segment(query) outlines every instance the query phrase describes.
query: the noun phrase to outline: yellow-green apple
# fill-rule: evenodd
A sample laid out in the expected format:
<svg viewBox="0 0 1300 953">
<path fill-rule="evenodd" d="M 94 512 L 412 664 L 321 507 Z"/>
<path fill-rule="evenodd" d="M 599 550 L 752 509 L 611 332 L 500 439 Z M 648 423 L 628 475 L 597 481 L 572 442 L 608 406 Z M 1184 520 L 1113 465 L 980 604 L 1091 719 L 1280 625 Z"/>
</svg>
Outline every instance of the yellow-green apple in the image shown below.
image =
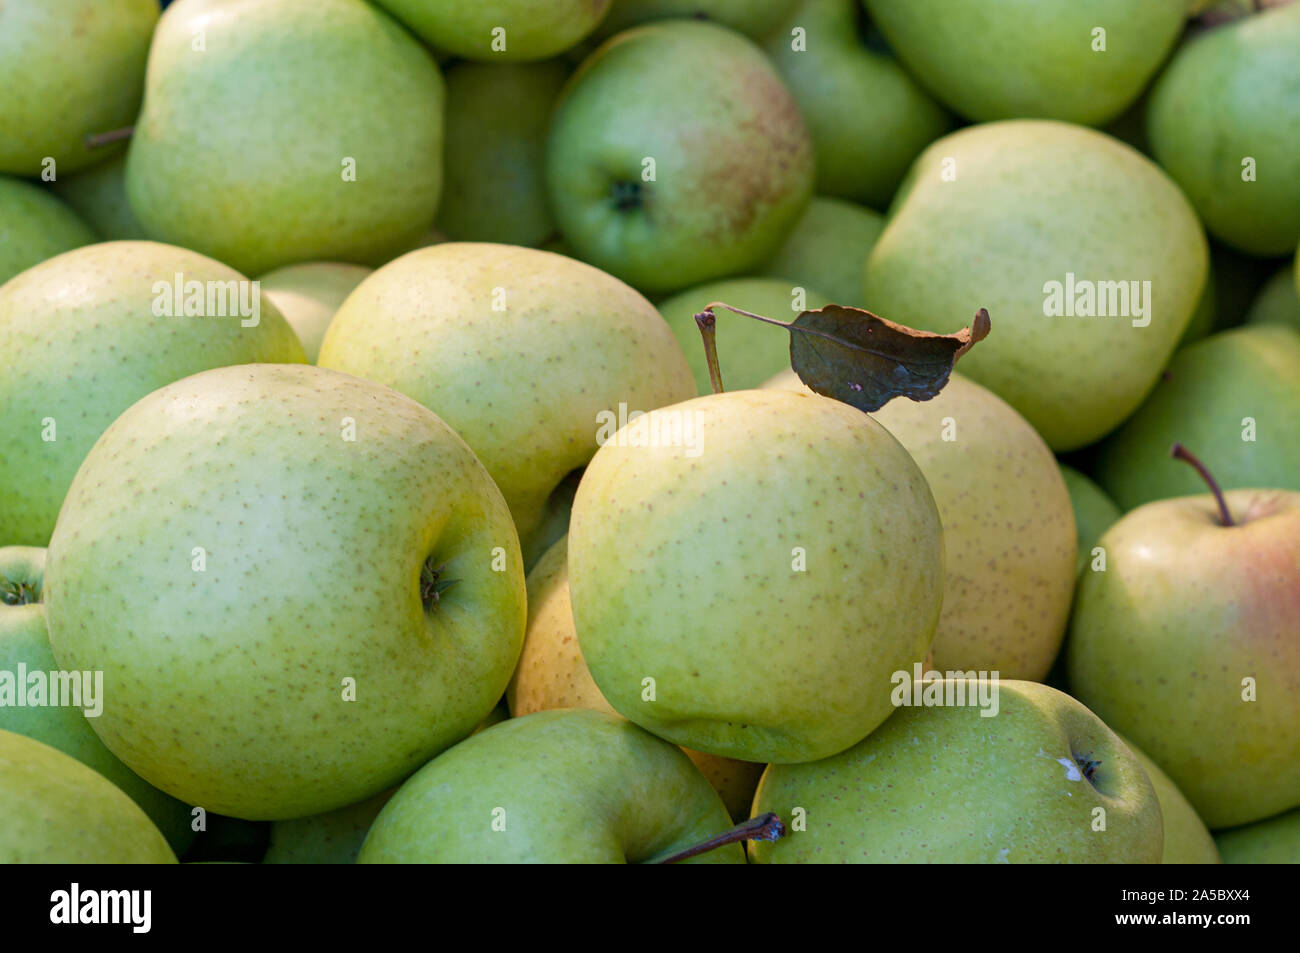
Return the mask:
<svg viewBox="0 0 1300 953">
<path fill-rule="evenodd" d="M 1054 450 L 1069 450 L 1095 442 L 1131 414 L 1151 389 L 1185 329 L 1201 295 L 1209 257 L 1203 230 L 1186 198 L 1156 165 L 1120 141 L 1080 126 L 1048 121 L 1016 121 L 972 126 L 936 141 L 918 158 L 895 199 L 886 227 L 867 260 L 863 301 L 871 312 L 925 330 L 947 331 L 953 316 L 983 305 L 999 323 L 1000 331 L 962 360 L 962 372 L 997 393 L 1026 417 Z"/>
<path fill-rule="evenodd" d="M 1245 318 L 1247 324 L 1274 324 L 1286 326 L 1294 330 L 1300 330 L 1300 288 L 1297 277 L 1300 272 L 1285 264 L 1263 286 L 1255 297 Z"/>
<path fill-rule="evenodd" d="M 1217 864 L 1221 862 L 1215 841 L 1195 810 L 1169 776 L 1129 740 L 1120 736 L 1129 750 L 1142 766 L 1151 782 L 1161 809 L 1164 843 L 1160 864 Z"/>
<path fill-rule="evenodd" d="M 561 539 L 548 549 L 527 576 L 528 623 L 523 650 L 507 695 L 510 712 L 517 717 L 540 711 L 565 708 L 585 708 L 617 714 L 596 686 L 582 656 L 572 615 L 567 564 L 567 539 Z M 734 820 L 747 818 L 762 765 L 683 749 L 718 792 Z"/>
<path fill-rule="evenodd" d="M 1281 326 L 1260 325 L 1223 331 L 1178 352 L 1149 396 L 1133 416 L 1101 445 L 1092 467 L 1095 478 L 1122 508 L 1130 509 L 1147 502 L 1198 493 L 1205 487 L 1193 469 L 1169 458 L 1169 448 L 1174 441 L 1183 442 L 1204 460 L 1224 488 L 1264 487 L 1300 490 L 1300 332 Z"/>
<path fill-rule="evenodd" d="M 870 24 L 860 0 L 803 0 L 764 39 L 763 44 L 781 76 L 797 100 L 814 142 L 816 163 L 815 188 L 819 193 L 851 199 L 879 208 L 886 207 L 913 159 L 925 146 L 949 130 L 954 119 L 903 69 L 878 31 Z"/>
<path fill-rule="evenodd" d="M 620 717 L 590 710 L 572 709 L 538 713 L 502 722 L 464 741 L 427 764 L 400 788 L 376 819 L 360 852 L 359 863 L 643 863 L 685 849 L 727 830 L 731 823 L 722 801 L 687 757 L 678 749 Z M 733 843 L 696 857 L 700 863 L 744 863 L 743 849 Z"/>
<path fill-rule="evenodd" d="M 379 264 L 410 248 L 433 223 L 441 185 L 444 90 L 439 69 L 428 51 L 387 14 L 362 0 L 177 0 L 164 13 L 151 45 L 144 99 L 128 153 L 126 180 L 131 207 L 150 236 L 209 254 L 251 275 L 297 262 L 324 260 Z"/>
<path fill-rule="evenodd" d="M 1210 829 L 1248 823 L 1300 805 L 1300 658 L 1300 492 L 1242 488 L 1222 494 L 1232 525 L 1225 524 L 1215 495 L 1203 495 L 1152 502 L 1128 513 L 1103 535 L 1099 543 L 1106 555 L 1106 570 L 1082 574 L 1067 645 L 1070 690 L 1116 730 L 1128 736 L 1168 773 Z"/>
<path fill-rule="evenodd" d="M 436 224 L 450 240 L 498 242 L 504 244 L 537 246 L 555 235 L 555 224 L 548 207 L 543 178 L 543 152 L 551 109 L 569 72 L 565 63 L 555 60 L 528 64 L 461 62 L 447 70 L 445 181 Z"/>
<path fill-rule="evenodd" d="M 256 821 L 303 817 L 354 804 L 394 785 L 429 758 L 469 734 L 502 696 L 519 655 L 526 616 L 522 562 L 506 503 L 475 455 L 450 427 L 420 404 L 381 385 L 308 365 L 260 365 L 213 369 L 168 385 L 137 402 L 107 429 L 79 469 L 60 515 L 48 552 L 45 595 L 51 645 L 62 668 L 104 672 L 106 708 L 91 725 L 110 750 L 151 784 L 209 811 Z"/>
<path fill-rule="evenodd" d="M 33 738 L 57 749 L 94 769 L 129 796 L 156 824 L 178 855 L 194 840 L 189 807 L 146 783 L 111 753 L 96 736 L 89 723 L 103 711 L 102 676 L 92 672 L 61 672 L 50 649 L 42 595 L 46 551 L 38 547 L 0 546 L 0 729 Z"/>
<path fill-rule="evenodd" d="M 563 52 L 580 41 L 594 30 L 609 9 L 611 0 L 480 0 L 375 0 L 435 49 L 471 60 L 496 61 L 538 60 Z"/>
<path fill-rule="evenodd" d="M 1215 841 L 1225 864 L 1300 864 L 1300 810 L 1293 810 L 1281 815 L 1238 828 L 1216 832 Z"/>
<path fill-rule="evenodd" d="M 172 864 L 177 859 L 162 834 L 134 801 L 97 772 L 59 750 L 20 734 L 0 729 L 0 864 L 56 864 L 125 863 Z"/>
<path fill-rule="evenodd" d="M 260 277 L 259 281 L 263 292 L 290 324 L 303 346 L 307 361 L 315 364 L 327 328 L 336 311 L 351 292 L 373 270 L 365 266 L 335 262 L 311 262 L 279 268 Z"/>
<path fill-rule="evenodd" d="M 828 759 L 802 764 L 769 766 L 760 782 L 753 809 L 755 815 L 771 810 L 791 820 L 789 835 L 774 844 L 752 843 L 749 856 L 756 863 L 1158 863 L 1162 852 L 1162 820 L 1157 796 L 1140 763 L 1102 720 L 1070 696 L 1035 682 L 936 679 L 911 685 L 910 702 L 857 745 Z"/>
<path fill-rule="evenodd" d="M 29 176 L 52 174 L 58 176 L 112 157 L 113 149 L 88 147 L 85 137 L 129 126 L 139 108 L 150 38 L 160 15 L 157 0 L 11 0 L 0 6 L 0 88 L 6 91 L 0 103 L 0 172 Z"/>
<path fill-rule="evenodd" d="M 842 199 L 814 196 L 804 214 L 777 252 L 755 271 L 756 275 L 783 278 L 824 293 L 833 303 L 857 306 L 861 303 L 863 268 L 867 257 L 884 226 L 884 217 L 872 210 Z"/>
<path fill-rule="evenodd" d="M 546 184 L 559 229 L 579 257 L 649 293 L 664 293 L 757 266 L 777 249 L 804 210 L 813 190 L 813 146 L 796 102 L 760 48 L 741 35 L 714 24 L 690 20 L 670 20 L 636 27 L 606 42 L 584 61 L 562 92 L 551 121 L 546 154 Z"/>
<path fill-rule="evenodd" d="M 125 155 L 119 156 L 72 175 L 59 178 L 54 184 L 54 191 L 104 240 L 140 240 L 148 237 L 130 206 L 125 187 Z"/>
<path fill-rule="evenodd" d="M 991 4 L 981 0 L 863 0 L 875 21 L 905 64 L 924 86 L 962 115 L 977 121 L 1023 118 L 1050 118 L 1091 125 L 1104 123 L 1122 113 L 1142 92 L 1180 36 L 1187 16 L 1187 0 L 1092 0 L 1084 5 L 1070 0 L 1004 0 Z"/>
<path fill-rule="evenodd" d="M 1300 6 L 1290 3 L 1255 12 L 1197 34 L 1179 49 L 1152 89 L 1147 116 L 1147 132 L 1152 154 L 1187 194 L 1209 231 L 1229 244 L 1255 255 L 1290 254 L 1300 237 L 1300 98 L 1295 92 L 1300 86 Z"/>
<path fill-rule="evenodd" d="M 694 749 L 751 762 L 792 762 L 824 758 L 858 742 L 891 713 L 890 678 L 924 659 L 934 636 L 943 592 L 943 543 L 938 511 L 923 474 L 898 441 L 870 417 L 837 400 L 785 391 L 751 390 L 709 395 L 651 412 L 629 423 L 601 447 L 585 471 L 575 500 L 568 543 L 571 602 L 582 654 L 600 691 L 617 711 L 661 737 Z"/>
<path fill-rule="evenodd" d="M 80 463 L 105 428 L 135 401 L 163 385 L 202 370 L 230 364 L 304 361 L 302 348 L 288 323 L 245 276 L 214 260 L 185 249 L 149 242 L 108 242 L 73 250 L 32 268 L 0 287 L 0 351 L 6 355 L 7 372 L 0 376 L 0 445 L 0 481 L 8 496 L 0 512 L 0 539 L 7 543 L 44 546 L 48 541 L 66 491 Z"/>
<path fill-rule="evenodd" d="M 374 820 L 394 792 L 390 789 L 361 802 L 329 812 L 304 818 L 271 822 L 270 843 L 261 863 L 269 864 L 351 864 L 356 862 L 357 855 Z"/>
<path fill-rule="evenodd" d="M 1061 463 L 1059 467 L 1070 497 L 1075 519 L 1077 547 L 1076 575 L 1093 561 L 1093 548 L 1105 531 L 1122 516 L 1122 512 L 1112 499 L 1092 480 L 1072 467 Z"/>
<path fill-rule="evenodd" d="M 58 197 L 31 183 L 0 174 L 0 285 L 27 269 L 61 253 L 96 241 L 95 233 Z"/>
<path fill-rule="evenodd" d="M 334 317 L 321 349 L 319 364 L 385 383 L 435 411 L 469 443 L 506 496 L 530 565 L 555 535 L 543 531 L 550 509 L 567 507 L 566 478 L 594 455 L 603 429 L 612 432 L 627 415 L 691 397 L 695 389 L 681 349 L 652 306 L 632 287 L 588 265 L 550 252 L 488 243 L 447 243 L 415 251 L 383 267 L 357 287 Z"/>
</svg>

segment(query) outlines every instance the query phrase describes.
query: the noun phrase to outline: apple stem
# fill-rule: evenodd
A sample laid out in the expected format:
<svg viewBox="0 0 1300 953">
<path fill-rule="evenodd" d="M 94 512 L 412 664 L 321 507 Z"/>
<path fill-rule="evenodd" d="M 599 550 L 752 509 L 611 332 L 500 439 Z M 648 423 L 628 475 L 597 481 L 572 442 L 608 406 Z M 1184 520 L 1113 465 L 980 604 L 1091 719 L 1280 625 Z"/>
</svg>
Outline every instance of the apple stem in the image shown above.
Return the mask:
<svg viewBox="0 0 1300 953">
<path fill-rule="evenodd" d="M 695 319 L 702 336 L 711 383 L 714 393 L 723 393 L 724 389 L 722 382 L 716 343 L 716 317 L 711 308 L 696 314 Z"/>
<path fill-rule="evenodd" d="M 779 816 L 774 813 L 766 813 L 736 825 L 723 833 L 663 858 L 650 861 L 655 864 L 665 864 L 676 863 L 725 845 L 753 839 L 774 842 L 786 834 L 786 829 Z"/>
<path fill-rule="evenodd" d="M 1228 528 L 1236 525 L 1232 517 L 1219 484 L 1200 460 L 1180 443 L 1175 442 L 1171 448 L 1171 457 L 1188 463 L 1193 466 L 1209 488 L 1216 500 L 1220 515 L 1221 524 Z"/>
<path fill-rule="evenodd" d="M 130 138 L 134 131 L 134 126 L 128 126 L 85 136 L 84 143 L 89 150 Z"/>
</svg>

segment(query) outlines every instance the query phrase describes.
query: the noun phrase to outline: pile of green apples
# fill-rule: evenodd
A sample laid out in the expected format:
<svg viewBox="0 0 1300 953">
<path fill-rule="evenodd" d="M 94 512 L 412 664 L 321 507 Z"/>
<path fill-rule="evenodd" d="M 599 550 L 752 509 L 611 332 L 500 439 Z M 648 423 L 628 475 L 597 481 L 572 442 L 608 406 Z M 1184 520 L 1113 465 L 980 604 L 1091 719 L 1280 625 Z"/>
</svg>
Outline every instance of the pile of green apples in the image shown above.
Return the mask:
<svg viewBox="0 0 1300 953">
<path fill-rule="evenodd" d="M 1300 1 L 1219 0 L 176 0 L 4 0 L 0 24 L 0 862 L 526 863 L 1137 863 L 1300 862 Z M 786 323 L 833 302 L 933 335 L 953 332 L 986 308 L 993 326 L 929 401 L 900 396 L 867 413 L 805 384 Z M 903 389 L 909 368 L 867 345 L 879 385 Z M 700 335 L 715 302 L 771 319 L 716 308 L 716 362 Z"/>
</svg>

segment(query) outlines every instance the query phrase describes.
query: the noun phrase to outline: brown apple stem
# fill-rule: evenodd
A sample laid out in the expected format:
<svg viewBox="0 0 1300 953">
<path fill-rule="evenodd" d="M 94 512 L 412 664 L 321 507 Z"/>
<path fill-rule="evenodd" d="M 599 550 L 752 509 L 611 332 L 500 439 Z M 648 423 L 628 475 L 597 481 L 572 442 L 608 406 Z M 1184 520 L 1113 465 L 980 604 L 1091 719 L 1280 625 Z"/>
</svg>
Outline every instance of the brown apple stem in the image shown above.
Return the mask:
<svg viewBox="0 0 1300 953">
<path fill-rule="evenodd" d="M 89 150 L 130 138 L 134 131 L 134 126 L 128 126 L 85 136 L 84 143 Z"/>
<path fill-rule="evenodd" d="M 765 840 L 774 842 L 786 834 L 785 826 L 777 814 L 768 813 L 750 819 L 735 826 L 723 833 L 666 857 L 649 862 L 656 864 L 665 864 L 676 863 L 728 844 L 749 840 Z"/>
<path fill-rule="evenodd" d="M 1188 463 L 1193 466 L 1204 481 L 1209 487 L 1218 505 L 1222 525 L 1229 527 L 1236 525 L 1232 517 L 1219 484 L 1200 460 L 1180 443 L 1175 442 L 1171 448 L 1171 457 Z"/>
<path fill-rule="evenodd" d="M 695 315 L 695 320 L 702 336 L 711 383 L 714 393 L 723 393 L 724 389 L 722 382 L 716 344 L 716 317 L 711 308 Z"/>
</svg>

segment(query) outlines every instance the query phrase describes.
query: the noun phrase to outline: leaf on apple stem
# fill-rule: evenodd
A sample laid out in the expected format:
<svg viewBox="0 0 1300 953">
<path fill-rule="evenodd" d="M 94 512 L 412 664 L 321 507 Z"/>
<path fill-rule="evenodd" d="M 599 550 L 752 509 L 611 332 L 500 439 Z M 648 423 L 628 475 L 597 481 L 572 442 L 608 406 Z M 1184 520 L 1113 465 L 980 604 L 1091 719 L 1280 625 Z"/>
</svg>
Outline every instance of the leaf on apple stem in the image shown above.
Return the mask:
<svg viewBox="0 0 1300 953">
<path fill-rule="evenodd" d="M 801 313 L 789 324 L 716 301 L 695 317 L 703 337 L 714 392 L 722 391 L 716 344 L 714 309 L 719 308 L 785 328 L 790 332 L 791 366 L 803 383 L 816 393 L 845 402 L 865 412 L 876 411 L 894 397 L 904 396 L 917 402 L 932 399 L 946 384 L 956 361 L 990 332 L 991 323 L 987 310 L 980 308 L 969 326 L 953 334 L 944 335 L 917 330 L 888 320 L 861 309 L 836 304 Z"/>
</svg>

